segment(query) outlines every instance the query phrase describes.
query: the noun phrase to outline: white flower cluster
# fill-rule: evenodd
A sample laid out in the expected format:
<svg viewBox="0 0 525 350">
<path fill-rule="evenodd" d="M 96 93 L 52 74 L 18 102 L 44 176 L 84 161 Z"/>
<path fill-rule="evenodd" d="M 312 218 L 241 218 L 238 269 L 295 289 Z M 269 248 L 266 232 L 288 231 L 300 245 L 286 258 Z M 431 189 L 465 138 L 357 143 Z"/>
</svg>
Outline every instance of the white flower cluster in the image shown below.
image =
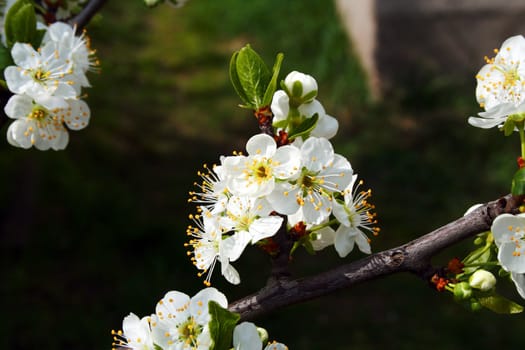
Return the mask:
<svg viewBox="0 0 525 350">
<path fill-rule="evenodd" d="M 163 350 L 188 349 L 196 349 L 203 350 L 208 349 L 213 345 L 209 327 L 211 316 L 208 309 L 209 302 L 214 301 L 225 309 L 228 305 L 226 296 L 214 288 L 205 288 L 191 298 L 186 294 L 176 291 L 170 291 L 158 302 L 154 314 L 141 318 L 132 313 L 123 319 L 122 331 L 113 331 L 114 339 L 113 347 L 121 347 L 138 350 L 156 350 L 158 346 Z"/>
<path fill-rule="evenodd" d="M 11 145 L 28 149 L 33 146 L 40 150 L 61 150 L 67 146 L 69 139 L 68 130 L 78 130 L 87 126 L 90 118 L 90 110 L 87 104 L 82 99 L 82 88 L 91 86 L 85 74 L 98 64 L 94 55 L 94 51 L 90 49 L 88 38 L 84 35 L 76 36 L 74 28 L 67 24 L 61 22 L 57 22 L 47 27 L 40 47 L 35 50 L 29 43 L 15 43 L 11 50 L 11 55 L 15 65 L 7 67 L 4 71 L 5 80 L 9 91 L 14 94 L 8 101 L 4 109 L 7 116 L 15 120 L 9 127 L 7 133 L 7 140 Z"/>
<path fill-rule="evenodd" d="M 514 115 L 519 115 L 525 112 L 525 38 L 521 35 L 510 37 L 505 41 L 499 50 L 495 49 L 496 56 L 490 59 L 485 57 L 487 64 L 483 66 L 476 76 L 477 82 L 476 94 L 477 100 L 481 107 L 486 111 L 479 113 L 479 117 L 471 117 L 467 120 L 471 125 L 482 128 L 490 128 L 504 124 L 508 117 Z"/>
<path fill-rule="evenodd" d="M 508 214 L 501 214 L 494 221 L 491 228 L 495 243 L 498 249 L 498 259 L 503 269 L 509 272 L 519 294 L 525 299 L 525 243 L 524 239 L 525 235 L 525 214 L 514 215 Z"/>
<path fill-rule="evenodd" d="M 295 230 L 294 234 L 307 238 L 313 249 L 319 250 L 333 244 L 341 257 L 347 256 L 356 243 L 361 251 L 370 253 L 369 240 L 363 231 L 376 232 L 373 206 L 368 203 L 369 191 L 358 191 L 354 185 L 356 177 L 348 160 L 335 152 L 328 138 L 333 136 L 338 128 L 334 118 L 326 114 L 323 107 L 315 98 L 317 91 L 317 83 L 312 77 L 298 72 L 288 74 L 283 84 L 285 88 L 274 93 L 272 108 L 276 129 L 290 134 L 306 120 L 317 114 L 317 123 L 309 134 L 304 132 L 290 144 L 278 145 L 274 137 L 261 133 L 250 138 L 246 145 L 247 155 L 239 154 L 221 157 L 221 163 L 200 174 L 203 183 L 197 184 L 199 191 L 190 192 L 190 200 L 198 205 L 198 214 L 190 217 L 196 222 L 187 232 L 192 238 L 187 245 L 192 247 L 193 251 L 189 252 L 196 267 L 206 275 L 205 284 L 209 284 L 211 273 L 217 261 L 221 264 L 222 275 L 231 283 L 237 284 L 241 281 L 238 272 L 230 263 L 238 259 L 248 244 L 266 245 L 279 230 Z"/>
<path fill-rule="evenodd" d="M 210 323 L 212 319 L 209 309 L 209 301 L 214 301 L 221 307 L 226 309 L 228 305 L 227 299 L 224 294 L 212 287 L 201 290 L 193 298 L 179 291 L 170 291 L 157 303 L 155 313 L 149 316 L 141 318 L 132 313 L 125 317 L 120 331 L 111 331 L 114 337 L 113 349 L 150 350 L 207 350 L 214 347 L 214 343 L 210 329 Z M 254 324 L 245 322 L 236 326 L 233 332 L 233 345 L 235 350 L 262 350 L 263 343 Z M 266 346 L 264 350 L 288 350 L 283 344 L 273 342 Z"/>
</svg>

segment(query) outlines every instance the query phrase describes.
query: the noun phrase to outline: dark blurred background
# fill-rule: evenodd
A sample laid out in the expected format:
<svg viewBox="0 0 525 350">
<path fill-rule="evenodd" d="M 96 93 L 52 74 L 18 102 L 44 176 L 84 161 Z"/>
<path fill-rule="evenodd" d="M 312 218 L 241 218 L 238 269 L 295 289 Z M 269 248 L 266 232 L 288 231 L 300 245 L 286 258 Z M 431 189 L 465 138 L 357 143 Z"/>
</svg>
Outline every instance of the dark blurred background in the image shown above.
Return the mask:
<svg viewBox="0 0 525 350">
<path fill-rule="evenodd" d="M 379 0 L 374 11 L 376 86 L 367 85 L 363 69 L 332 1 L 229 0 L 217 1 L 193 0 L 179 10 L 165 5 L 149 11 L 138 1 L 110 1 L 89 31 L 102 64 L 101 74 L 92 74 L 88 100 L 92 113 L 91 125 L 83 131 L 72 132 L 69 147 L 63 152 L 26 151 L 10 147 L 4 139 L 0 148 L 0 270 L 1 349 L 110 349 L 112 329 L 120 329 L 123 317 L 132 311 L 142 317 L 153 312 L 156 302 L 169 290 L 180 290 L 192 295 L 204 286 L 185 253 L 187 217 L 193 210 L 187 205 L 187 195 L 203 163 L 216 163 L 220 155 L 243 149 L 247 139 L 259 130 L 251 113 L 236 107 L 239 102 L 227 78 L 230 54 L 249 42 L 271 65 L 277 52 L 284 52 L 283 76 L 294 69 L 313 75 L 319 81 L 319 100 L 340 122 L 340 132 L 334 140 L 336 151 L 346 156 L 373 192 L 382 234 L 372 242 L 375 252 L 401 244 L 459 217 L 471 204 L 493 200 L 508 192 L 519 149 L 518 136 L 506 138 L 496 130 L 478 130 L 466 124 L 467 117 L 480 111 L 475 100 L 475 74 L 489 54 L 506 38 L 523 30 L 513 16 L 523 16 L 523 10 L 501 6 L 497 12 L 464 8 L 457 11 L 425 10 L 400 1 L 409 11 L 398 11 Z M 452 301 L 452 296 L 436 292 L 411 275 L 396 275 L 310 302 L 290 307 L 256 321 L 292 349 L 411 349 L 434 348 L 455 349 L 506 348 L 522 344 L 521 333 L 525 324 L 525 316 L 502 316 L 487 312 L 471 313 Z M 243 281 L 239 287 L 226 284 L 218 274 L 211 282 L 232 300 L 258 290 L 268 276 L 269 262 L 263 253 L 251 247 L 237 263 Z M 313 257 L 299 250 L 292 263 L 297 276 L 306 276 L 361 257 L 357 251 L 340 260 L 332 247 Z M 472 242 L 465 242 L 436 258 L 436 265 L 467 253 Z M 472 48 L 462 66 L 450 56 L 462 47 Z M 491 13 L 501 18 L 499 30 L 487 31 Z M 518 301 L 515 291 L 502 285 L 502 293 Z M 447 44 L 454 38 L 450 51 L 435 46 L 444 40 Z M 476 26 L 491 34 L 482 36 Z M 446 6 L 450 1 L 431 1 Z"/>
</svg>

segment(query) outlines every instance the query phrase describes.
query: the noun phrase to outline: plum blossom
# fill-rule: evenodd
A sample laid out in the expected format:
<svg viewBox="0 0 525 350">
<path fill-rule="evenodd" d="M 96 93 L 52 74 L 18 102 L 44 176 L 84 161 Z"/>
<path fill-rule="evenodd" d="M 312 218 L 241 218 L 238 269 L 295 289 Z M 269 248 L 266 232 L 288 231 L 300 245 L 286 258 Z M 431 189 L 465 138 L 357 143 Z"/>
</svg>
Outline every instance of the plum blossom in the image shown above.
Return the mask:
<svg viewBox="0 0 525 350">
<path fill-rule="evenodd" d="M 283 87 L 288 95 L 294 102 L 296 106 L 303 103 L 311 102 L 317 95 L 318 88 L 316 80 L 311 76 L 297 71 L 293 71 L 287 75 L 283 83 Z"/>
<path fill-rule="evenodd" d="M 281 180 L 289 179 L 297 175 L 300 169 L 300 160 L 299 151 L 296 147 L 289 145 L 277 148 L 275 140 L 267 134 L 259 134 L 250 138 L 245 146 L 249 156 L 239 155 L 235 156 L 223 157 L 221 160 L 224 170 L 228 187 L 232 194 L 242 196 L 258 197 L 267 195 L 273 191 L 276 181 Z"/>
<path fill-rule="evenodd" d="M 80 87 L 90 87 L 89 82 L 85 74 L 91 70 L 95 70 L 95 67 L 99 65 L 97 58 L 95 56 L 95 51 L 90 48 L 90 41 L 84 31 L 80 36 L 75 35 L 75 29 L 71 26 L 62 22 L 55 22 L 49 26 L 43 39 L 43 45 L 50 42 L 54 43 L 56 49 L 59 57 L 64 57 L 70 64 L 70 80 L 75 83 L 71 85 L 75 88 L 78 96 L 80 93 Z"/>
<path fill-rule="evenodd" d="M 59 56 L 54 43 L 49 42 L 37 51 L 31 45 L 22 43 L 15 43 L 11 51 L 12 56 L 16 66 L 10 66 L 5 69 L 4 73 L 7 85 L 10 91 L 16 94 L 25 94 L 34 99 L 36 103 L 50 109 L 67 107 L 66 99 L 76 99 L 77 93 L 73 85 L 76 83 L 70 79 L 71 68 L 65 57 Z"/>
<path fill-rule="evenodd" d="M 193 238 L 185 245 L 193 247 L 193 252 L 189 252 L 188 255 L 193 255 L 192 260 L 195 266 L 202 271 L 199 276 L 206 273 L 205 284 L 210 285 L 211 276 L 215 267 L 217 260 L 221 263 L 221 272 L 228 282 L 235 284 L 240 283 L 240 278 L 237 271 L 230 263 L 238 259 L 252 238 L 249 232 L 245 231 L 236 232 L 228 236 L 223 236 L 223 233 L 226 229 L 220 224 L 220 217 L 212 215 L 208 210 L 202 209 L 202 215 L 190 216 L 194 221 L 197 227 L 188 226 L 187 234 Z"/>
<path fill-rule="evenodd" d="M 133 313 L 131 313 L 124 318 L 122 326 L 123 331 L 111 331 L 114 336 L 113 350 L 116 347 L 137 350 L 155 350 L 150 324 L 150 317 L 148 316 L 141 319 Z"/>
<path fill-rule="evenodd" d="M 471 117 L 467 120 L 471 125 L 482 128 L 489 128 L 503 124 L 509 115 L 519 114 L 525 112 L 525 107 L 523 104 L 525 100 L 525 38 L 520 35 L 509 38 L 504 42 L 499 50 L 495 49 L 496 55 L 493 59 L 486 58 L 487 64 L 483 66 L 476 76 L 477 81 L 476 96 L 478 102 L 485 112 L 479 113 L 479 117 Z"/>
<path fill-rule="evenodd" d="M 347 159 L 340 155 L 334 153 L 332 145 L 327 139 L 311 137 L 302 144 L 300 149 L 301 159 L 301 171 L 299 177 L 293 181 L 278 183 L 275 189 L 267 198 L 274 209 L 279 213 L 289 215 L 300 211 L 304 222 L 308 224 L 318 224 L 328 218 L 332 210 L 332 202 L 335 193 L 341 193 L 351 182 L 353 170 Z"/>
<path fill-rule="evenodd" d="M 367 201 L 371 195 L 371 191 L 359 191 L 359 185 L 363 184 L 361 182 L 356 185 L 357 175 L 353 175 L 351 184 L 344 190 L 344 203 L 337 200 L 333 202 L 333 213 L 340 223 L 339 227 L 335 233 L 334 242 L 335 248 L 340 257 L 346 257 L 353 249 L 355 243 L 361 252 L 371 254 L 369 239 L 363 231 L 367 231 L 377 235 L 379 228 L 372 226 L 378 222 L 375 219 L 375 214 L 371 212 L 375 207 Z"/>
<path fill-rule="evenodd" d="M 283 218 L 276 216 L 269 216 L 273 210 L 269 205 L 266 200 L 261 198 L 257 199 L 246 197 L 239 197 L 235 196 L 230 199 L 227 206 L 226 215 L 222 218 L 221 222 L 228 231 L 241 232 L 248 232 L 252 244 L 262 239 L 272 236 L 278 231 L 282 224 Z"/>
<path fill-rule="evenodd" d="M 275 92 L 272 99 L 271 108 L 273 115 L 274 113 L 273 123 L 279 130 L 283 130 L 289 132 L 303 121 L 317 115 L 318 119 L 317 123 L 310 135 L 316 137 L 324 137 L 328 139 L 332 138 L 337 133 L 338 127 L 338 123 L 336 119 L 326 113 L 324 108 L 320 102 L 314 98 L 307 101 L 295 102 L 293 97 L 289 89 L 285 90 L 279 90 Z M 292 88 L 294 79 L 299 75 L 310 77 L 302 80 L 309 80 L 314 78 L 298 72 L 292 72 L 286 77 L 284 85 Z M 310 87 L 310 93 L 317 90 L 317 84 L 314 80 L 304 84 Z M 316 90 L 311 90 L 314 85 Z M 288 86 L 286 82 L 288 79 Z"/>
<path fill-rule="evenodd" d="M 233 342 L 234 350 L 262 350 L 263 348 L 263 344 L 258 331 L 256 327 L 253 323 L 249 322 L 243 322 L 235 327 L 233 335 Z M 263 350 L 286 350 L 289 349 L 283 344 L 275 342 L 270 342 Z"/>
<path fill-rule="evenodd" d="M 181 292 L 175 291 L 168 292 L 157 304 L 155 314 L 151 316 L 151 324 L 152 334 L 156 344 L 165 350 L 187 349 L 206 350 L 212 347 L 213 343 L 209 328 L 209 323 L 212 319 L 208 309 L 209 302 L 213 301 L 223 308 L 227 308 L 228 303 L 225 295 L 214 288 L 210 287 L 199 291 L 195 296 L 191 297 Z"/>
<path fill-rule="evenodd" d="M 46 150 L 50 148 L 56 150 L 64 149 L 67 145 L 69 138 L 68 132 L 65 125 L 72 130 L 78 130 L 84 128 L 89 123 L 90 113 L 89 108 L 85 102 L 80 100 L 66 100 L 66 108 L 61 108 L 49 109 L 37 103 L 30 97 L 26 95 L 13 95 L 8 101 L 5 107 L 5 112 L 7 116 L 15 120 L 9 127 L 7 133 L 7 140 L 11 145 L 28 149 L 33 146 L 40 150 Z"/>
<path fill-rule="evenodd" d="M 508 214 L 501 214 L 494 221 L 491 228 L 495 243 L 498 248 L 498 260 L 500 261 L 501 265 L 506 271 L 518 273 L 525 273 L 525 246 L 524 242 L 525 230 L 525 214 L 514 215 Z"/>
<path fill-rule="evenodd" d="M 514 283 L 519 294 L 525 299 L 525 256 L 524 252 L 525 222 L 525 214 L 514 215 L 508 214 L 500 214 L 494 221 L 491 228 L 495 243 L 498 248 L 498 259 L 503 269 L 511 273 L 511 278 Z"/>
</svg>

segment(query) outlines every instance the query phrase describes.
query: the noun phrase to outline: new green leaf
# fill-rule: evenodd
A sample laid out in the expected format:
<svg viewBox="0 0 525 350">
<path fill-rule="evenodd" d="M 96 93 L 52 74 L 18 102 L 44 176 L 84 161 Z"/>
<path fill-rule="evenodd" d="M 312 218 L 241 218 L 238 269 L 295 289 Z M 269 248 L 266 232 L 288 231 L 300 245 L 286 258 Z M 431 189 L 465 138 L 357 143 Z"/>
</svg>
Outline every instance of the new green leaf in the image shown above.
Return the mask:
<svg viewBox="0 0 525 350">
<path fill-rule="evenodd" d="M 263 105 L 266 106 L 270 105 L 274 94 L 277 88 L 277 81 L 280 70 L 280 69 L 284 56 L 282 53 L 279 53 L 276 58 L 276 60 L 272 69 L 272 76 L 270 81 L 266 89 L 263 99 Z"/>
<path fill-rule="evenodd" d="M 512 195 L 521 195 L 525 194 L 525 168 L 522 168 L 517 171 L 513 177 L 512 182 L 511 191 Z"/>
<path fill-rule="evenodd" d="M 231 348 L 233 333 L 235 327 L 240 318 L 239 314 L 230 312 L 226 309 L 222 308 L 219 304 L 214 301 L 209 301 L 209 311 L 211 318 L 209 325 L 211 336 L 214 343 L 212 350 L 227 350 Z"/>
<path fill-rule="evenodd" d="M 512 301 L 500 296 L 496 295 L 485 297 L 479 297 L 478 300 L 481 305 L 489 309 L 494 312 L 502 314 L 513 314 L 520 313 L 524 310 L 522 306 Z"/>
<path fill-rule="evenodd" d="M 35 10 L 33 4 L 28 0 L 19 0 L 14 3 L 6 14 L 4 27 L 7 45 L 10 49 L 16 42 L 35 44 L 33 42 L 37 35 Z"/>
<path fill-rule="evenodd" d="M 310 118 L 305 119 L 300 125 L 289 133 L 289 139 L 293 139 L 299 136 L 308 136 L 315 127 L 320 116 L 316 113 Z"/>
</svg>

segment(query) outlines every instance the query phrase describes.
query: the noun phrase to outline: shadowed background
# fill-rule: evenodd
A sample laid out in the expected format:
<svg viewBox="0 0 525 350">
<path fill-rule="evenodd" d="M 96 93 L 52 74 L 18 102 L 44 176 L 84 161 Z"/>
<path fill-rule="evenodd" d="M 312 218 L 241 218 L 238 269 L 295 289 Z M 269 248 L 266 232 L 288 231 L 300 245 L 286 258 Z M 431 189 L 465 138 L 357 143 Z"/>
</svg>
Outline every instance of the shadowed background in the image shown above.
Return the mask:
<svg viewBox="0 0 525 350">
<path fill-rule="evenodd" d="M 426 70 L 379 102 L 371 102 L 362 72 L 331 2 L 312 1 L 243 0 L 200 1 L 176 10 L 165 5 L 149 11 L 139 1 L 111 2 L 104 8 L 102 19 L 88 30 L 102 63 L 101 75 L 91 75 L 92 88 L 87 99 L 92 111 L 91 125 L 83 131 L 73 132 L 66 152 L 27 151 L 11 148 L 5 140 L 0 147 L 0 270 L 0 308 L 3 313 L 0 341 L 1 349 L 107 349 L 111 347 L 110 329 L 120 329 L 123 317 L 131 311 L 142 317 L 154 311 L 155 303 L 169 290 L 177 289 L 193 296 L 203 286 L 185 252 L 187 217 L 192 211 L 186 200 L 201 164 L 218 162 L 219 155 L 243 149 L 247 139 L 258 131 L 255 119 L 249 112 L 236 107 L 239 102 L 227 78 L 230 54 L 249 42 L 271 66 L 277 51 L 286 53 L 281 76 L 295 69 L 315 76 L 319 85 L 319 99 L 340 124 L 339 134 L 333 141 L 337 152 L 346 156 L 373 192 L 382 234 L 371 243 L 375 251 L 399 245 L 459 217 L 472 204 L 491 200 L 507 193 L 519 148 L 517 137 L 505 138 L 496 130 L 483 131 L 466 125 L 467 117 L 478 112 L 474 94 L 475 80 L 452 79 Z M 520 332 L 525 325 L 524 316 L 502 316 L 487 312 L 472 314 L 453 302 L 450 295 L 439 294 L 411 275 L 399 275 L 380 280 L 318 300 L 284 309 L 256 322 L 269 330 L 271 338 L 280 340 L 293 349 L 415 349 L 440 347 L 448 349 L 507 347 L 521 344 Z M 270 264 L 262 252 L 250 247 L 236 264 L 243 280 L 240 286 L 227 285 L 218 274 L 212 281 L 232 301 L 264 286 Z M 291 265 L 298 276 L 305 276 L 361 257 L 356 251 L 341 261 L 332 247 L 311 258 L 303 251 L 297 252 Z M 435 259 L 439 264 L 454 256 L 464 256 L 471 243 L 466 242 Z M 470 77 L 483 65 L 481 57 L 471 65 Z M 517 293 L 503 286 L 502 292 L 518 301 Z"/>
</svg>

